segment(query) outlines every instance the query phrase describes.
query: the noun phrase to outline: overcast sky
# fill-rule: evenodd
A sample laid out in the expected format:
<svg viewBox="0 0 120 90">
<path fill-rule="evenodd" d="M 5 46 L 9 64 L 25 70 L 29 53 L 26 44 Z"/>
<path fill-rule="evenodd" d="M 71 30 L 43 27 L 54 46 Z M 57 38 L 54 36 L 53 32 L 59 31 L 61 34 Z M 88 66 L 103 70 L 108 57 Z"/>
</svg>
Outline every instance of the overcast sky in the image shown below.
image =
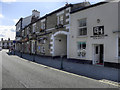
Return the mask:
<svg viewBox="0 0 120 90">
<path fill-rule="evenodd" d="M 42 16 L 55 10 L 65 5 L 66 2 L 74 4 L 75 3 L 77 3 L 85 1 L 86 0 L 0 0 L 0 41 L 2 37 L 3 38 L 5 39 L 3 40 L 10 38 L 13 40 L 14 38 L 15 40 L 15 24 L 19 19 L 19 18 L 28 16 L 32 14 L 32 10 L 35 9 L 39 11 L 40 11 L 40 16 Z M 93 4 L 99 2 L 104 0 L 89 0 L 89 2 Z"/>
</svg>

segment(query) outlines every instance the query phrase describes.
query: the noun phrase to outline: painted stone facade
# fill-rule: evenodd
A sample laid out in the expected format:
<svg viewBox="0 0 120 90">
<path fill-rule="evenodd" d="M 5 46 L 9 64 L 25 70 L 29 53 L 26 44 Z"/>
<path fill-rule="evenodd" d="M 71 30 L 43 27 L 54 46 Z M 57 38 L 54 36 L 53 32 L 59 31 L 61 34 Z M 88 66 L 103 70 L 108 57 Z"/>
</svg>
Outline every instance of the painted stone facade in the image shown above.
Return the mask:
<svg viewBox="0 0 120 90">
<path fill-rule="evenodd" d="M 69 31 L 70 13 L 71 11 L 76 9 L 79 8 L 81 8 L 90 5 L 90 3 L 88 2 L 82 2 L 84 3 L 72 4 L 66 4 L 64 7 L 60 8 L 57 10 L 45 15 L 45 16 L 38 18 L 33 20 L 33 18 L 32 16 L 31 23 L 26 26 L 27 27 L 22 28 L 21 33 L 21 35 L 22 39 L 20 40 L 21 44 L 21 48 L 22 52 L 31 54 L 35 54 L 47 56 L 59 56 L 63 55 L 67 56 L 67 50 L 68 36 Z"/>
<path fill-rule="evenodd" d="M 13 41 L 14 40 L 10 40 L 10 38 L 7 40 L 3 40 L 3 37 L 0 42 L 0 47 L 2 47 L 2 49 L 8 49 L 14 46 Z"/>
<path fill-rule="evenodd" d="M 119 1 L 117 2 L 104 2 L 98 3 L 89 7 L 77 10 L 78 11 L 71 12 L 71 20 L 72 22 L 70 24 L 70 35 L 69 48 L 69 52 L 68 57 L 80 60 L 89 61 L 96 65 L 105 65 L 109 63 L 119 63 L 119 58 L 120 56 L 118 55 L 120 46 L 119 47 L 120 39 L 119 37 L 120 35 L 119 31 L 120 32 L 118 23 L 120 19 L 118 10 L 120 9 L 119 4 L 120 6 L 120 2 Z"/>
</svg>

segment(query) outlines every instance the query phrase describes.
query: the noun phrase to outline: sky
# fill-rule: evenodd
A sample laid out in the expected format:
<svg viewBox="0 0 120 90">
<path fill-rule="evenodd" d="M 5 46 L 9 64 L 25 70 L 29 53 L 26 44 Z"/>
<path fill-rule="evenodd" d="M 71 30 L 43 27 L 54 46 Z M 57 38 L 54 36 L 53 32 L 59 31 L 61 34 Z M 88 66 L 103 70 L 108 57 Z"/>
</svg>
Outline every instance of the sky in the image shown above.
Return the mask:
<svg viewBox="0 0 120 90">
<path fill-rule="evenodd" d="M 85 0 L 0 0 L 0 41 L 2 37 L 4 40 L 10 38 L 12 40 L 16 39 L 15 38 L 16 33 L 15 32 L 15 28 L 16 30 L 15 26 L 16 22 L 22 17 L 24 18 L 24 17 L 32 15 L 32 10 L 36 9 L 36 10 L 40 11 L 40 15 L 41 17 L 59 8 L 64 6 L 66 3 L 66 2 L 74 4 L 75 3 L 77 3 L 85 1 Z M 88 1 L 92 4 L 102 1 L 104 0 L 87 0 Z"/>
</svg>

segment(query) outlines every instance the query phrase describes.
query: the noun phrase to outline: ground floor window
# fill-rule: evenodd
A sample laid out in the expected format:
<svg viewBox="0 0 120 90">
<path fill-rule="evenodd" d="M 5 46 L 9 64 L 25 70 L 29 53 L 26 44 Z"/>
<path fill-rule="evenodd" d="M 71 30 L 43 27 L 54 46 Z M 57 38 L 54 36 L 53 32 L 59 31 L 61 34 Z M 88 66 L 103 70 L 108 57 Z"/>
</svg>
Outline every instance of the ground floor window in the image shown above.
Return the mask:
<svg viewBox="0 0 120 90">
<path fill-rule="evenodd" d="M 41 53 L 45 53 L 45 49 L 43 45 L 41 48 Z"/>
<path fill-rule="evenodd" d="M 78 56 L 82 58 L 86 57 L 86 42 L 77 42 L 78 46 L 78 51 L 77 49 Z"/>
</svg>

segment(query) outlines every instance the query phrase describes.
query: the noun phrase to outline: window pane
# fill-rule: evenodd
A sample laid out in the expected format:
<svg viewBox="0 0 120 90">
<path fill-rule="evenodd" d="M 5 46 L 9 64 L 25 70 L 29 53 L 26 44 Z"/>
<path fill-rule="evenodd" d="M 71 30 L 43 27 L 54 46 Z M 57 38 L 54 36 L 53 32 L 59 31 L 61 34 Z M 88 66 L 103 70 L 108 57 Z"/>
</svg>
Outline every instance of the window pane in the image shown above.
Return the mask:
<svg viewBox="0 0 120 90">
<path fill-rule="evenodd" d="M 87 26 L 86 25 L 86 18 L 84 19 L 79 20 L 79 27 Z"/>
<path fill-rule="evenodd" d="M 83 43 L 82 46 L 83 49 L 86 49 L 86 43 Z"/>
<path fill-rule="evenodd" d="M 87 28 L 82 28 L 80 29 L 79 30 L 79 35 L 87 35 Z"/>
</svg>

